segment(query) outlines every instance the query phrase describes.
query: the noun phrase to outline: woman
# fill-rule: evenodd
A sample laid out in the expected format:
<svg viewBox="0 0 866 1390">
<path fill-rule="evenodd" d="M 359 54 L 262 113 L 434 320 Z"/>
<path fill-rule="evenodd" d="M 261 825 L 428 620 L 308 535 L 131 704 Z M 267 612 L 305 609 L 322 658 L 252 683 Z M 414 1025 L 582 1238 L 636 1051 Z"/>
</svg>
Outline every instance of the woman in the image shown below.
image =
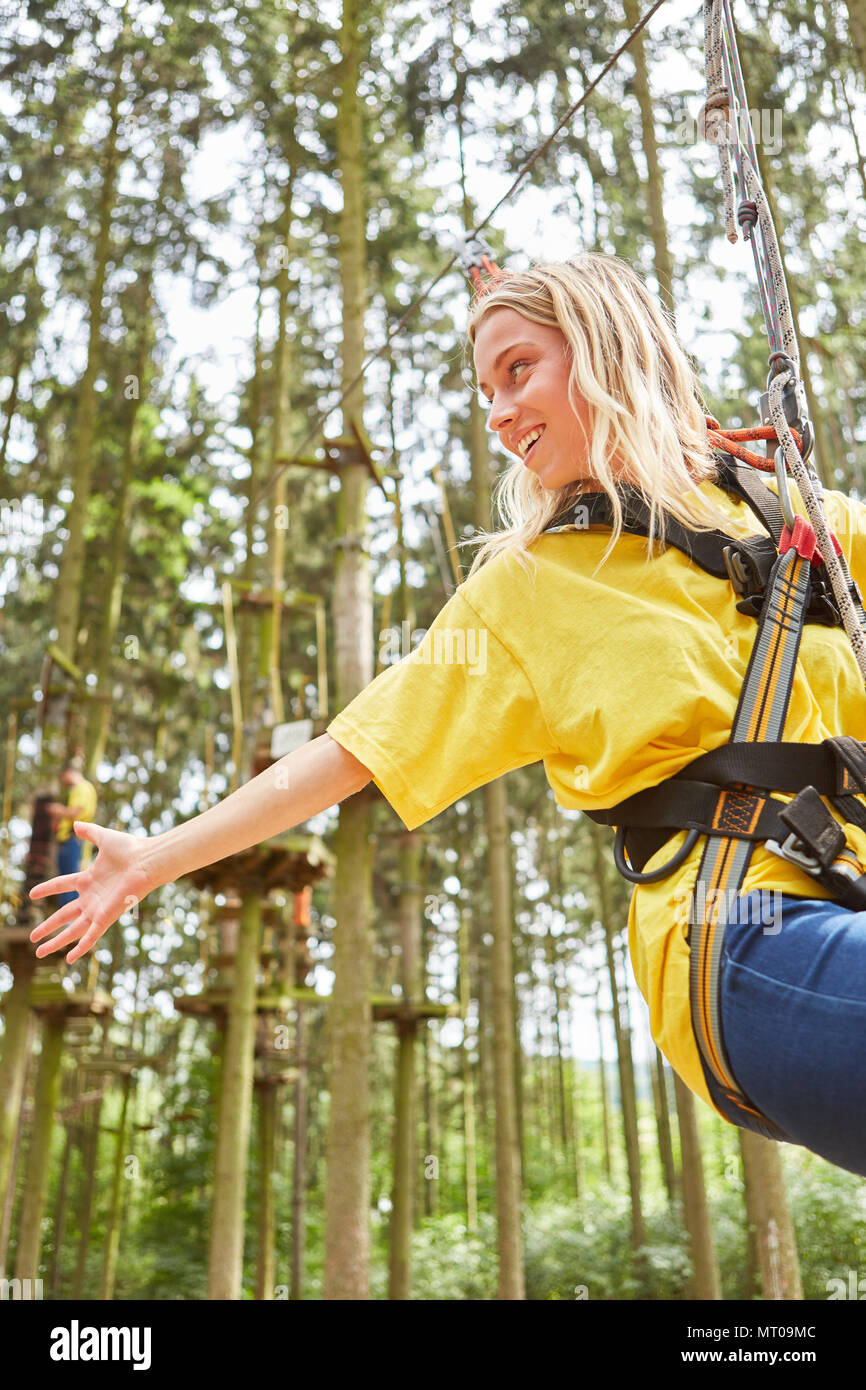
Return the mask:
<svg viewBox="0 0 866 1390">
<path fill-rule="evenodd" d="M 662 537 L 666 513 L 695 530 L 721 529 L 732 535 L 756 534 L 760 525 L 719 486 L 697 382 L 666 315 L 632 270 L 616 258 L 586 254 L 570 262 L 502 276 L 475 304 L 469 329 L 479 386 L 490 407 L 490 428 L 515 460 L 499 485 L 506 528 L 485 535 L 471 570 L 411 655 L 382 673 L 333 720 L 326 731 L 193 821 L 148 840 L 91 825 L 75 827 L 100 850 L 89 871 L 39 885 L 33 898 L 75 887 L 80 898 L 32 933 L 41 955 L 76 943 L 67 959 L 79 959 L 123 911 L 158 886 L 307 820 L 373 780 L 410 830 L 472 790 L 513 769 L 541 760 L 559 805 L 589 811 L 606 809 L 663 780 L 728 740 L 756 630 L 755 620 L 739 611 L 732 586 L 695 567 L 679 549 L 655 547 L 620 529 L 619 485 L 640 489 Z M 782 921 L 729 925 L 722 967 L 722 1017 L 729 1056 L 743 1091 L 786 1137 L 866 1176 L 866 1108 L 854 1060 L 866 1056 L 866 915 L 840 909 L 812 878 L 757 844 L 741 891 L 772 890 Z M 628 932 L 636 978 L 649 1006 L 653 1036 L 685 1083 L 712 1105 L 691 1026 L 685 905 L 695 884 L 701 843 L 671 876 L 634 890 Z M 866 737 L 866 701 L 860 674 L 844 632 L 810 623 L 804 632 L 785 730 L 785 740 L 815 743 L 840 733 Z M 614 529 L 541 534 L 568 501 L 601 489 L 612 499 Z M 824 505 L 855 579 L 866 569 L 858 524 L 866 510 L 830 491 Z M 866 867 L 866 833 L 846 824 L 848 843 Z M 679 834 L 645 868 L 665 862 L 685 838 Z"/>
</svg>

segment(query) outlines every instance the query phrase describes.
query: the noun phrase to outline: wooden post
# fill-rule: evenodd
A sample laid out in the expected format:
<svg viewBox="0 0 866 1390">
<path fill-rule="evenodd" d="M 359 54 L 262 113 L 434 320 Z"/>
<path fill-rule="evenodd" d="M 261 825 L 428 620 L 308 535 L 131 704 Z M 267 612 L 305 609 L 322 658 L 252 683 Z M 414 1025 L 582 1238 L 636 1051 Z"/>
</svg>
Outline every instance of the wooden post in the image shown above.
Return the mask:
<svg viewBox="0 0 866 1390">
<path fill-rule="evenodd" d="M 208 1298 L 214 1300 L 231 1300 L 241 1298 L 242 1282 L 244 1204 L 253 1085 L 256 1016 L 256 978 L 261 930 L 261 901 L 258 889 L 245 886 L 242 895 L 241 919 L 235 963 L 233 992 L 229 1006 L 223 1061 L 219 1125 L 216 1147 L 214 1195 L 209 1263 Z"/>
<path fill-rule="evenodd" d="M 18 1159 L 21 1151 L 24 1125 L 24 1113 L 23 1098 L 27 1069 L 32 1048 L 32 1042 L 36 1017 L 30 1012 L 26 1023 L 23 1074 L 17 1117 L 12 1138 L 7 1180 L 5 1189 L 0 1185 L 0 1256 L 0 1278 L 5 1274 L 9 1235 L 11 1230 L 15 1196 Z"/>
<path fill-rule="evenodd" d="M 294 1122 L 294 1154 L 292 1180 L 292 1231 L 290 1293 L 290 1300 L 301 1300 L 303 1296 L 303 1279 L 305 1240 L 305 1206 L 307 1163 L 307 1071 L 308 1067 L 306 1042 L 307 1030 L 306 1007 L 298 1000 L 295 1032 L 297 1075 L 295 1087 Z"/>
<path fill-rule="evenodd" d="M 13 1153 L 23 1097 L 29 1050 L 30 997 L 32 977 L 37 963 L 33 947 L 25 943 L 8 948 L 8 962 L 13 972 L 13 985 L 4 997 L 5 1030 L 0 1068 L 0 1201 L 4 1202 L 11 1182 Z M 0 1238 L 0 1271 L 5 1268 L 6 1238 Z M 5 1232 L 0 1231 L 0 1237 L 8 1236 L 8 1225 Z M 0 1210 L 0 1228 L 4 1225 Z"/>
<path fill-rule="evenodd" d="M 33 1122 L 27 1161 L 27 1180 L 23 1197 L 15 1278 L 37 1279 L 38 1275 L 42 1233 L 41 1226 L 47 1188 L 51 1137 L 59 1087 L 63 1039 L 66 1017 L 62 1010 L 45 1012 L 42 1023 L 42 1045 L 36 1082 Z"/>
<path fill-rule="evenodd" d="M 277 1084 L 268 1078 L 260 1078 L 254 1083 L 258 1106 L 259 1142 L 259 1196 L 256 1298 L 260 1301 L 274 1300 L 275 1278 L 275 1207 L 273 1177 L 276 1159 L 276 1106 Z"/>
</svg>

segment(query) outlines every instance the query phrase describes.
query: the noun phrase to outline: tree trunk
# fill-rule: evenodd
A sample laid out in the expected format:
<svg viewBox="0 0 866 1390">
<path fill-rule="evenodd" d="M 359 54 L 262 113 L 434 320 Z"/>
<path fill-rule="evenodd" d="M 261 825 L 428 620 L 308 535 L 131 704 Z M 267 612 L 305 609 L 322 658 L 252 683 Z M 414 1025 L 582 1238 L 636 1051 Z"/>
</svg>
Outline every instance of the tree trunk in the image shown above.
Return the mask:
<svg viewBox="0 0 866 1390">
<path fill-rule="evenodd" d="M 0 1200 L 2 1204 L 0 1211 L 0 1277 L 5 1276 L 9 1238 L 11 1231 L 17 1184 L 19 1158 L 23 1147 L 23 1134 L 25 1126 L 25 1113 L 22 1093 L 22 1103 L 19 1107 L 18 1117 L 13 1138 L 8 1184 L 5 1194 L 0 1188 Z M 25 1073 L 25 1090 L 26 1088 L 26 1068 L 29 1063 L 36 1017 L 32 1012 L 28 1020 Z"/>
<path fill-rule="evenodd" d="M 328 1021 L 331 1029 L 331 1059 L 323 1298 L 329 1300 L 359 1300 L 369 1298 L 369 1179 L 370 927 L 372 899 L 368 789 L 342 803 L 335 840 L 334 916 L 336 920 L 334 968 L 335 980 Z M 366 278 L 360 83 L 361 42 L 358 0 L 343 0 L 339 110 L 337 120 L 338 159 L 344 200 L 340 220 L 340 265 L 343 294 L 342 382 L 345 391 L 362 367 Z M 369 562 L 364 549 L 368 476 L 364 463 L 351 460 L 341 468 L 341 487 L 337 502 L 339 544 L 335 556 L 334 615 L 337 703 L 340 710 L 371 682 L 373 675 L 372 598 Z M 362 425 L 363 397 L 360 383 L 343 402 L 343 434 L 348 437 L 352 418 Z"/>
<path fill-rule="evenodd" d="M 555 1000 L 554 1017 L 555 1067 L 559 1129 L 559 1138 L 564 1168 L 574 1175 L 577 1171 L 570 1152 L 568 1116 L 568 1106 L 566 1086 L 566 1064 L 562 1020 L 566 1007 L 566 1002 L 559 982 L 553 937 L 549 929 L 546 935 L 546 946 L 550 976 L 551 989 Z"/>
<path fill-rule="evenodd" d="M 490 930 L 494 938 L 491 953 L 497 1207 L 499 1271 L 497 1296 L 501 1300 L 521 1300 L 525 1298 L 521 1220 L 521 1168 L 519 1111 L 515 1042 L 516 1020 L 512 941 L 513 922 L 511 900 L 512 869 L 508 831 L 506 789 L 502 778 L 498 778 L 485 787 L 485 808 L 488 838 L 492 913 Z M 474 396 L 470 402 L 471 468 L 476 522 L 481 528 L 489 528 L 491 518 L 490 483 L 490 457 L 484 433 L 483 414 Z"/>
<path fill-rule="evenodd" d="M 779 1147 L 777 1143 L 747 1130 L 738 1129 L 743 1165 L 747 1219 L 754 1232 L 763 1300 L 802 1300 L 803 1296 L 796 1242 L 785 1191 Z"/>
<path fill-rule="evenodd" d="M 496 1176 L 499 1272 L 497 1297 L 501 1300 L 521 1300 L 525 1298 L 521 1220 L 521 1174 L 514 1050 L 514 981 L 511 938 L 513 923 L 510 895 L 511 874 L 507 824 L 507 806 L 504 779 L 499 777 L 485 787 L 491 881 L 493 946 L 491 952 L 493 997 Z"/>
<path fill-rule="evenodd" d="M 71 435 L 71 490 L 73 495 L 64 520 L 68 538 L 64 546 L 56 588 L 54 624 L 57 630 L 56 644 L 72 661 L 76 659 L 81 590 L 84 572 L 86 523 L 95 455 L 96 398 L 94 388 L 101 366 L 103 351 L 101 335 L 104 291 L 109 262 L 113 255 L 111 234 L 119 159 L 118 135 L 121 118 L 118 110 L 125 94 L 119 65 L 125 45 L 118 44 L 118 67 L 109 95 L 109 127 L 102 159 L 102 183 L 98 218 L 99 227 L 93 259 L 94 269 L 88 308 L 88 341 L 86 367 L 76 390 L 77 408 Z"/>
<path fill-rule="evenodd" d="M 466 910 L 461 907 L 459 911 L 459 993 L 461 1016 L 463 1020 L 462 1057 L 463 1091 L 464 1149 L 466 1216 L 467 1231 L 474 1234 L 478 1226 L 476 1152 L 474 1094 L 474 1084 L 467 1031 L 467 1017 L 471 995 L 469 972 L 469 936 Z"/>
<path fill-rule="evenodd" d="M 685 1223 L 689 1238 L 693 1269 L 693 1276 L 691 1298 L 698 1300 L 717 1300 L 721 1298 L 719 1271 L 714 1246 L 704 1177 L 703 1164 L 698 1132 L 694 1096 L 675 1072 L 674 1079 L 681 1144 L 682 1171 L 681 1175 Z"/>
<path fill-rule="evenodd" d="M 11 947 L 7 959 L 13 974 L 13 984 L 4 997 L 4 1011 L 5 1029 L 0 1067 L 0 1201 L 4 1205 L 0 1209 L 0 1274 L 5 1267 L 11 1209 L 6 1218 L 7 1194 L 13 1192 L 13 1165 L 22 1106 L 31 1038 L 30 1013 L 31 981 L 37 962 L 32 946 L 25 943 Z"/>
<path fill-rule="evenodd" d="M 414 1016 L 398 1023 L 398 1058 L 395 1105 L 394 1166 L 390 1231 L 390 1262 L 389 1299 L 408 1300 L 411 1295 L 410 1245 L 413 1226 L 416 1161 L 415 1110 L 415 1057 L 418 1021 Z M 400 836 L 400 924 L 402 995 L 408 1006 L 419 1006 L 423 1001 L 421 949 L 421 838 L 415 831 Z"/>
<path fill-rule="evenodd" d="M 82 1181 L 78 1206 L 79 1242 L 71 1297 L 72 1302 L 83 1298 L 87 1254 L 90 1234 L 91 1217 L 98 1160 L 102 1098 L 100 1097 L 91 1114 L 89 1128 L 82 1130 L 81 1148 L 82 1154 Z"/>
<path fill-rule="evenodd" d="M 659 159 L 655 133 L 653 100 L 650 92 L 643 33 L 634 39 L 629 50 L 635 68 L 634 87 L 640 109 L 642 141 L 648 171 L 647 198 L 651 232 L 654 249 L 654 267 L 661 301 L 668 310 L 673 311 L 673 280 L 672 263 L 668 247 L 663 206 L 664 200 L 663 175 Z M 637 0 L 623 0 L 627 29 L 632 30 L 640 21 L 640 6 Z"/>
<path fill-rule="evenodd" d="M 671 1138 L 669 1106 L 664 1058 L 658 1048 L 653 1044 L 654 1059 L 650 1064 L 656 1113 L 660 1158 L 665 1185 L 670 1201 L 676 1197 L 676 1176 Z"/>
<path fill-rule="evenodd" d="M 60 1175 L 56 1199 L 53 1232 L 53 1250 L 51 1263 L 46 1280 L 49 1296 L 55 1302 L 60 1296 L 62 1250 L 65 1232 L 70 1163 L 73 1146 L 75 1123 L 71 1121 L 65 1125 L 65 1135 Z"/>
<path fill-rule="evenodd" d="M 849 33 L 858 60 L 861 78 L 866 78 L 866 16 L 863 9 L 862 0 L 846 0 L 849 20 Z"/>
<path fill-rule="evenodd" d="M 36 1081 L 34 1111 L 27 1162 L 27 1178 L 22 1205 L 16 1268 L 16 1278 L 38 1279 L 42 1232 L 41 1227 L 48 1182 L 51 1138 L 59 1091 L 64 1029 L 66 1020 L 64 1012 L 47 1012 L 42 1018 L 42 1045 Z"/>
<path fill-rule="evenodd" d="M 622 1113 L 632 1215 L 632 1248 L 636 1251 L 645 1244 L 646 1236 L 642 1208 L 640 1159 L 636 1096 L 630 1034 L 623 1024 L 616 973 L 613 943 L 612 911 L 600 827 L 593 823 L 592 830 L 595 849 L 596 878 L 600 901 L 600 913 L 605 936 L 609 981 L 618 1058 Z"/>
<path fill-rule="evenodd" d="M 604 1153 L 604 1163 L 605 1171 L 608 1181 L 612 1181 L 612 1169 L 609 1110 L 602 1016 L 597 986 L 596 993 L 596 1013 L 599 1041 L 599 1063 Z"/>
<path fill-rule="evenodd" d="M 132 393 L 127 403 L 123 447 L 123 463 L 116 501 L 116 516 L 112 535 L 110 568 L 106 584 L 106 600 L 98 642 L 95 668 L 97 692 L 107 694 L 111 692 L 112 652 L 120 621 L 133 507 L 132 483 L 139 470 L 140 444 L 140 404 L 147 391 L 151 375 L 149 367 L 152 344 L 152 274 L 142 283 L 137 334 L 139 345 L 127 386 Z M 89 709 L 86 742 L 86 776 L 92 779 L 105 752 L 112 706 L 108 700 L 92 702 Z"/>
<path fill-rule="evenodd" d="M 433 1052 L 433 1033 L 429 1027 L 422 1033 L 424 1064 L 425 1149 L 425 1155 L 435 1155 L 439 1152 L 438 1143 L 439 1128 L 438 1124 L 435 1064 Z M 425 1196 L 424 1209 L 426 1215 L 435 1215 L 438 1211 L 439 1183 L 425 1180 L 424 1190 Z"/>
<path fill-rule="evenodd" d="M 127 1123 L 132 1077 L 130 1073 L 122 1075 L 122 1102 L 117 1131 L 112 1180 L 112 1187 L 107 1222 L 103 1268 L 100 1293 L 100 1298 L 106 1301 L 113 1300 L 120 1238 L 120 1201 L 126 1143 Z"/>
<path fill-rule="evenodd" d="M 242 1295 L 244 1209 L 253 1087 L 257 1002 L 256 979 L 259 960 L 261 929 L 261 901 L 259 888 L 244 885 L 234 971 L 234 986 L 229 1007 L 224 1048 L 219 1123 L 216 1146 L 213 1208 L 209 1264 L 208 1298 L 214 1300 L 237 1300 Z"/>
<path fill-rule="evenodd" d="M 306 1006 L 297 1000 L 296 1046 L 297 1080 L 295 1086 L 294 1126 L 294 1156 L 292 1178 L 292 1236 L 290 1300 L 299 1300 L 303 1298 L 305 1238 L 305 1202 L 307 1178 L 308 1069 L 307 1028 Z"/>
<path fill-rule="evenodd" d="M 259 1137 L 259 1201 L 256 1297 L 260 1302 L 274 1300 L 275 1282 L 275 1219 L 274 1173 L 276 1166 L 276 1129 L 277 1089 L 276 1084 L 265 1079 L 257 1081 L 255 1088 L 258 1105 Z"/>
</svg>

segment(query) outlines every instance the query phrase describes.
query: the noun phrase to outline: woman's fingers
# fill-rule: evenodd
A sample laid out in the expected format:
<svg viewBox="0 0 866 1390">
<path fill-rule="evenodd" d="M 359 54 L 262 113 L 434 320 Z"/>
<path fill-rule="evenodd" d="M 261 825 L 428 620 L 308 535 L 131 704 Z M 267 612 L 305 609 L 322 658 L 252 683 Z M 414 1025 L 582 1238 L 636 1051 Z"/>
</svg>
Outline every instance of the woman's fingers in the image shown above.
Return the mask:
<svg viewBox="0 0 866 1390">
<path fill-rule="evenodd" d="M 67 957 L 67 963 L 73 963 L 93 947 L 105 932 L 106 927 L 98 927 L 95 923 L 91 923 L 88 929 Z"/>
<path fill-rule="evenodd" d="M 56 936 L 38 947 L 35 953 L 37 957 L 43 957 L 63 948 L 73 942 L 78 940 L 88 923 L 88 919 L 80 913 L 74 922 Z"/>
<path fill-rule="evenodd" d="M 70 891 L 77 891 L 77 885 L 81 875 L 79 871 L 75 873 L 59 876 L 41 883 L 29 891 L 29 899 L 36 900 Z"/>
<path fill-rule="evenodd" d="M 30 899 L 37 900 L 68 891 L 79 894 L 70 903 L 60 907 L 30 934 L 31 942 L 43 942 L 36 956 L 46 956 L 74 944 L 66 958 L 68 963 L 73 963 L 90 950 L 114 922 L 124 913 L 139 903 L 155 886 L 145 871 L 143 860 L 145 846 L 141 839 L 94 824 L 74 821 L 74 829 L 78 838 L 88 840 L 98 848 L 95 861 L 86 869 L 76 873 L 57 877 L 35 886 L 30 893 Z"/>
<path fill-rule="evenodd" d="M 80 910 L 80 898 L 76 898 L 70 903 L 64 904 L 30 933 L 31 942 L 41 941 L 53 931 L 72 921 Z"/>
</svg>

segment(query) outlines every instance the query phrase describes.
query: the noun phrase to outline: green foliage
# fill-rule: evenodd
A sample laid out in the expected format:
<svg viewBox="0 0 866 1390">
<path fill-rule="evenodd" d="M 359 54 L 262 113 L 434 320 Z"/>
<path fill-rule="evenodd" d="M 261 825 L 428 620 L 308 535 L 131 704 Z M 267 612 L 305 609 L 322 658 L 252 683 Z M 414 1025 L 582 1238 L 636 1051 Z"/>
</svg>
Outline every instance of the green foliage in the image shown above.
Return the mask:
<svg viewBox="0 0 866 1390">
<path fill-rule="evenodd" d="M 205 737 L 213 733 L 213 793 L 222 795 L 232 734 L 219 582 L 240 574 L 267 589 L 271 582 L 267 500 L 248 502 L 270 480 L 280 405 L 296 444 L 313 426 L 340 379 L 338 29 L 310 0 L 193 10 L 172 1 L 122 6 L 29 5 L 27 34 L 0 38 L 4 76 L 14 81 L 0 168 L 0 383 L 5 497 L 42 503 L 46 525 L 26 546 L 0 614 L 0 707 L 37 686 L 52 627 L 59 567 L 67 542 L 76 424 L 86 366 L 94 366 L 93 478 L 83 532 L 86 547 L 76 654 L 92 675 L 107 642 L 105 688 L 114 695 L 106 766 L 101 777 L 99 822 L 155 830 L 188 815 L 202 793 Z M 466 2 L 366 6 L 361 76 L 367 348 L 379 348 L 421 288 L 439 274 L 463 223 L 484 214 L 622 37 L 620 9 L 501 0 L 478 27 Z M 816 400 L 826 423 L 831 487 L 866 477 L 862 85 L 843 5 L 759 0 L 748 11 L 747 78 L 761 105 L 783 115 L 783 146 L 766 159 Z M 574 1197 L 573 1155 L 562 1154 L 558 1081 L 551 1058 L 527 1049 L 520 1060 L 526 1295 L 534 1300 L 684 1299 L 690 1259 L 679 1208 L 668 1203 L 655 1153 L 654 1113 L 640 1097 L 645 1247 L 633 1252 L 615 1063 L 608 1057 L 612 1182 L 605 1175 L 599 1072 L 564 1059 L 581 1126 L 582 1197 Z M 480 792 L 450 807 L 429 828 L 424 884 L 434 893 L 453 875 L 473 921 L 467 969 L 481 1028 L 474 1033 L 478 1233 L 466 1231 L 462 1052 L 432 1028 L 419 1066 L 419 1153 L 436 1144 L 435 1214 L 421 1216 L 412 1239 L 413 1298 L 458 1301 L 496 1298 L 495 1119 L 487 941 L 492 910 L 487 829 Z M 406 324 L 369 375 L 365 421 L 377 446 L 395 447 L 408 545 L 395 584 L 394 515 L 374 490 L 378 512 L 370 521 L 377 603 L 394 593 L 393 624 L 412 603 L 416 627 L 430 626 L 450 580 L 427 511 L 430 459 L 441 461 L 457 538 L 478 525 L 461 338 L 468 296 L 454 270 Z M 695 10 L 646 38 L 680 315 L 712 409 L 727 424 L 749 423 L 767 356 L 750 250 L 722 270 L 721 192 L 715 150 L 679 132 L 702 102 L 702 26 Z M 154 1128 L 130 1139 L 141 1174 L 126 1188 L 117 1299 L 204 1299 L 207 1284 L 216 1071 L 210 1029 L 196 1024 L 174 1067 L 147 1086 L 142 1112 Z M 574 248 L 597 248 L 629 259 L 653 280 L 645 167 L 631 58 L 625 57 L 533 167 L 520 211 L 507 204 L 485 230 L 499 261 L 547 254 L 548 222 L 535 233 L 522 213 L 564 216 Z M 558 817 L 540 764 L 516 770 L 508 779 L 511 845 L 524 856 L 513 876 L 515 974 L 523 1026 L 553 1047 L 550 988 L 555 973 L 572 1023 L 574 976 L 598 980 L 597 904 L 585 822 Z M 864 1183 L 794 1149 L 785 1152 L 787 1182 L 806 1297 L 825 1298 L 829 1279 L 866 1276 Z M 193 982 L 198 918 L 189 885 L 170 885 L 145 911 L 176 942 L 112 959 L 119 997 L 130 967 L 154 1033 L 167 1026 L 159 1012 Z M 328 600 L 333 580 L 336 498 L 325 470 L 290 468 L 286 584 Z M 394 1032 L 379 1028 L 371 1055 L 371 1293 L 386 1298 L 393 1138 Z M 329 1117 L 327 1040 L 314 1024 L 309 1056 L 304 1298 L 321 1298 Z M 711 1219 L 725 1298 L 747 1297 L 745 1211 L 741 1183 L 719 1168 L 720 1122 L 701 1116 Z M 371 808 L 377 837 L 375 984 L 393 983 L 399 947 L 394 888 L 400 879 L 393 815 L 385 803 Z M 280 657 L 288 719 L 309 713 L 319 639 L 309 610 L 291 610 Z M 174 358 L 175 297 L 199 311 L 234 307 L 237 289 L 256 312 L 200 351 Z M 15 809 L 37 786 L 35 705 L 22 711 L 9 772 Z M 97 1290 L 105 1237 L 114 1143 L 102 1135 L 86 1290 Z M 68 1290 L 81 1234 L 76 1206 L 86 1174 L 76 1143 L 70 1163 L 60 1291 Z M 286 1285 L 292 1235 L 291 1157 L 276 1179 L 277 1283 Z M 257 1247 L 258 1132 L 250 1129 L 244 1296 L 253 1297 Z M 239 614 L 241 664 L 253 665 L 248 732 L 265 707 L 258 630 Z M 425 921 L 425 958 L 453 952 L 456 891 Z M 44 1261 L 54 1254 L 54 1206 L 64 1137 L 58 1129 L 52 1160 Z M 313 931 L 330 943 L 331 885 L 316 887 Z M 717 294 L 741 301 L 723 351 L 717 335 Z M 284 291 L 289 370 L 279 381 L 276 295 Z M 669 88 L 668 58 L 674 48 L 691 68 Z M 111 130 L 110 99 L 122 59 L 123 103 Z M 621 928 L 627 895 L 618 879 L 610 903 Z M 327 620 L 325 670 L 335 669 L 334 624 Z M 283 1113 L 281 1153 L 291 1156 L 290 1104 Z M 98 260 L 105 271 L 101 303 L 91 303 Z M 418 1168 L 418 1210 L 434 1204 Z M 27 824 L 16 826 L 11 862 L 21 855 Z M 117 1094 L 107 1099 L 103 1124 L 117 1123 Z M 196 193 L 202 168 L 225 176 Z M 78 1093 L 66 1065 L 64 1102 Z"/>
</svg>

